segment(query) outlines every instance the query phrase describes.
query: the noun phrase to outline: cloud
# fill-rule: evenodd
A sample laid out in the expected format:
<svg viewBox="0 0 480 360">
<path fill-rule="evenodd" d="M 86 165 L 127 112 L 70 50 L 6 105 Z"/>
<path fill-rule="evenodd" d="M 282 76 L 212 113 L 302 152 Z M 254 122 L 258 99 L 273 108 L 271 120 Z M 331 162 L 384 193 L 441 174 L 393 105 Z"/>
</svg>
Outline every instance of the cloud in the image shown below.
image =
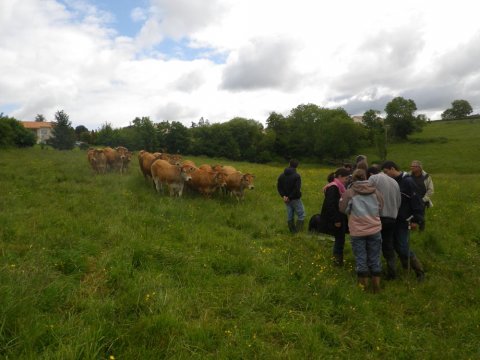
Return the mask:
<svg viewBox="0 0 480 360">
<path fill-rule="evenodd" d="M 135 22 L 141 22 L 146 20 L 147 18 L 147 14 L 145 9 L 143 8 L 137 7 L 132 10 L 130 15 L 132 20 Z"/>
<path fill-rule="evenodd" d="M 220 85 L 222 89 L 236 91 L 271 88 L 282 88 L 287 89 L 294 86 L 298 80 L 298 76 L 292 66 L 293 56 L 295 52 L 295 46 L 293 42 L 289 40 L 273 39 L 264 38 L 255 40 L 238 51 L 238 55 L 228 63 L 224 71 L 222 84 Z"/>
</svg>

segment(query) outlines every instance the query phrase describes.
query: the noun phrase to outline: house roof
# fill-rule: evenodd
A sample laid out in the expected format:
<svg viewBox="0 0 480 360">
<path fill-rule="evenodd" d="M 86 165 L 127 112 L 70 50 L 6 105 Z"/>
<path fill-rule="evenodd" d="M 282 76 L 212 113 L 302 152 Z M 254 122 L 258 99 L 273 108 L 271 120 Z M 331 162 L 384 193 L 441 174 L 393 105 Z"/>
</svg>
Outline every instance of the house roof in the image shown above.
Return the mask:
<svg viewBox="0 0 480 360">
<path fill-rule="evenodd" d="M 52 128 L 53 126 L 51 122 L 45 122 L 27 121 L 22 121 L 23 126 L 28 129 L 33 129 L 48 128 Z"/>
</svg>

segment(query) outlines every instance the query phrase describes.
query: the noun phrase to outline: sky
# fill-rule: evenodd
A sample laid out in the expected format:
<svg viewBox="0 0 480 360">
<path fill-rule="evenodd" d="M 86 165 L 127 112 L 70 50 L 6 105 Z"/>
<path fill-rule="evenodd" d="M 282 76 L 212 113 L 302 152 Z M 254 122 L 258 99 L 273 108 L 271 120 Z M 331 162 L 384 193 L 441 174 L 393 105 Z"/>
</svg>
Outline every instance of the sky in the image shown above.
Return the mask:
<svg viewBox="0 0 480 360">
<path fill-rule="evenodd" d="M 369 109 L 383 111 L 387 103 L 398 96 L 414 100 L 418 109 L 416 114 L 423 114 L 434 120 L 457 99 L 468 100 L 476 113 L 480 112 L 480 23 L 475 0 L 446 1 L 324 0 L 130 0 L 0 0 L 0 113 L 26 121 L 33 121 L 38 113 L 51 122 L 56 112 L 63 109 L 74 127 L 83 125 L 93 131 L 107 123 L 116 128 L 127 126 L 137 117 L 148 116 L 153 122 L 178 121 L 188 127 L 202 117 L 212 123 L 226 122 L 235 117 L 253 119 L 264 124 L 270 113 L 275 112 L 286 115 L 298 105 L 311 103 L 328 108 L 342 107 L 351 115 L 361 115 Z"/>
</svg>

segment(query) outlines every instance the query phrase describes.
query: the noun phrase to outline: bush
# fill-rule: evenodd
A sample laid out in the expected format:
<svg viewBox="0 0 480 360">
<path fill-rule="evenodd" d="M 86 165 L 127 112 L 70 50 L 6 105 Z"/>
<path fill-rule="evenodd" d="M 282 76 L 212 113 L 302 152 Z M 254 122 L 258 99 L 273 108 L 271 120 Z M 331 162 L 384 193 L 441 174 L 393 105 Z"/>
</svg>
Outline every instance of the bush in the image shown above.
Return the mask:
<svg viewBox="0 0 480 360">
<path fill-rule="evenodd" d="M 34 145 L 36 141 L 35 134 L 28 130 L 24 128 L 20 121 L 19 121 L 14 118 L 7 117 L 0 113 L 0 147 L 6 148 L 7 147 L 30 147 Z"/>
</svg>

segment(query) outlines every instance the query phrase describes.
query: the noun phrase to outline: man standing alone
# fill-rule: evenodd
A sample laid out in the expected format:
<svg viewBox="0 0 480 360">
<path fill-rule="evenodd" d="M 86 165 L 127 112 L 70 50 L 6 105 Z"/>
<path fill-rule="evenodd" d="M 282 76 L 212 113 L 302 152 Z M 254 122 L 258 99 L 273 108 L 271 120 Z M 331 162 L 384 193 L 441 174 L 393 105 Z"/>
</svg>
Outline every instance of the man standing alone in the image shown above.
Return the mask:
<svg viewBox="0 0 480 360">
<path fill-rule="evenodd" d="M 287 213 L 288 227 L 291 233 L 302 231 L 305 217 L 305 212 L 303 204 L 301 200 L 301 177 L 296 170 L 299 164 L 298 160 L 292 159 L 289 163 L 289 167 L 285 169 L 283 173 L 279 177 L 277 181 L 277 189 L 286 206 Z M 294 217 L 296 213 L 297 219 L 296 225 Z"/>
</svg>

